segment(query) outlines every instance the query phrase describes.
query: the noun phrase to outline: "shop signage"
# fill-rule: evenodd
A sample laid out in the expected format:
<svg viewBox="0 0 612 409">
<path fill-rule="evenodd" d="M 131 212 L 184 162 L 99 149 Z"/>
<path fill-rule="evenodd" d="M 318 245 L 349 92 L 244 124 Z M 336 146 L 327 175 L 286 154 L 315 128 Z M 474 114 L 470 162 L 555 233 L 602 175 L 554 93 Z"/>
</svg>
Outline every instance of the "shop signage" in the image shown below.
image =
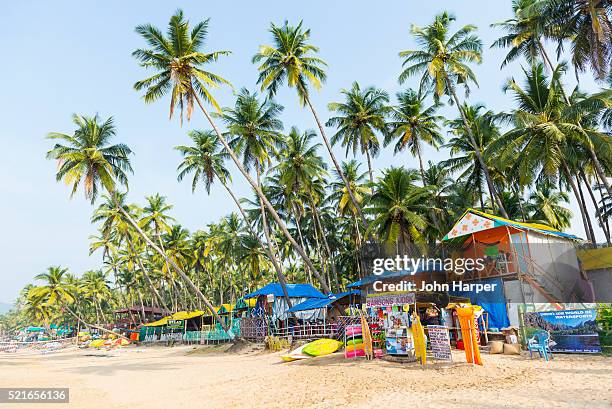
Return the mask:
<svg viewBox="0 0 612 409">
<path fill-rule="evenodd" d="M 398 305 L 411 304 L 415 302 L 415 293 L 411 292 L 400 292 L 396 293 L 392 292 L 381 292 L 377 293 L 368 294 L 366 300 L 366 307 L 390 307 L 394 305 Z"/>
<path fill-rule="evenodd" d="M 427 325 L 428 333 L 431 349 L 435 359 L 439 360 L 448 361 L 452 361 L 452 357 L 451 350 L 449 333 L 448 328 L 443 326 L 431 325 Z"/>
</svg>

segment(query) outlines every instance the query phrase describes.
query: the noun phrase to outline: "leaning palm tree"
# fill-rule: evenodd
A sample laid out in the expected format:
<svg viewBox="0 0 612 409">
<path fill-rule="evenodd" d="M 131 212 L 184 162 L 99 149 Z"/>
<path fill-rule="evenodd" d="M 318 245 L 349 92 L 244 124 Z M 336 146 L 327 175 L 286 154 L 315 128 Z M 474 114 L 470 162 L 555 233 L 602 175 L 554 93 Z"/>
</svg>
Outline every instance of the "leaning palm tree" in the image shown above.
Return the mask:
<svg viewBox="0 0 612 409">
<path fill-rule="evenodd" d="M 286 20 L 282 26 L 278 26 L 272 23 L 269 31 L 272 35 L 273 45 L 261 45 L 258 53 L 252 59 L 253 63 L 261 63 L 258 68 L 259 74 L 257 83 L 261 85 L 262 91 L 267 91 L 270 96 L 274 96 L 285 81 L 290 88 L 295 88 L 302 106 L 308 105 L 314 117 L 326 147 L 336 170 L 347 187 L 349 195 L 364 225 L 368 225 L 357 201 L 350 190 L 348 181 L 343 173 L 338 161 L 333 153 L 331 144 L 325 133 L 324 128 L 310 99 L 309 84 L 318 90 L 327 77 L 324 68 L 327 64 L 320 58 L 312 55 L 320 50 L 315 46 L 308 43 L 310 36 L 310 30 L 302 28 L 302 21 L 296 26 L 290 26 Z"/>
<path fill-rule="evenodd" d="M 334 145 L 340 142 L 346 149 L 346 155 L 351 149 L 355 156 L 358 150 L 366 155 L 368 167 L 370 182 L 374 182 L 371 160 L 371 156 L 376 156 L 380 149 L 377 133 L 386 135 L 386 117 L 390 109 L 388 105 L 389 99 L 387 92 L 373 87 L 368 87 L 362 90 L 357 82 L 353 82 L 351 90 L 343 89 L 341 91 L 345 98 L 345 102 L 333 102 L 327 105 L 330 112 L 337 112 L 339 116 L 332 117 L 327 121 L 326 126 L 339 128 L 330 141 Z"/>
<path fill-rule="evenodd" d="M 279 281 L 285 293 L 285 278 L 280 264 L 273 255 L 268 247 L 263 245 L 259 237 L 252 228 L 250 219 L 242 206 L 239 200 L 229 186 L 230 174 L 224 163 L 228 155 L 221 145 L 217 136 L 211 131 L 191 131 L 189 135 L 193 142 L 193 146 L 177 146 L 175 149 L 179 151 L 183 156 L 183 160 L 178 167 L 178 179 L 180 183 L 188 174 L 193 174 L 192 184 L 192 193 L 197 188 L 198 184 L 203 183 L 208 194 L 210 194 L 210 189 L 215 180 L 219 181 L 229 194 L 241 213 L 245 223 L 253 237 L 260 241 L 260 245 L 269 257 L 276 271 Z M 285 295 L 289 305 L 291 305 L 288 294 Z"/>
<path fill-rule="evenodd" d="M 189 278 L 185 272 L 171 260 L 159 246 L 153 242 L 124 208 L 117 203 L 117 184 L 127 186 L 127 173 L 132 171 L 128 156 L 132 152 L 125 144 L 109 145 L 111 139 L 116 133 L 112 117 L 101 123 L 97 115 L 93 117 L 87 117 L 74 115 L 73 120 L 77 128 L 72 135 L 60 133 L 50 133 L 48 138 L 63 141 L 65 145 L 58 143 L 47 154 L 47 159 L 54 159 L 58 161 L 58 170 L 55 177 L 58 181 L 63 180 L 67 183 L 72 184 L 72 196 L 82 183 L 85 195 L 93 204 L 102 186 L 114 200 L 117 208 L 148 245 L 173 266 L 183 280 L 207 306 L 220 322 L 224 325 L 216 313 L 213 306 Z"/>
<path fill-rule="evenodd" d="M 462 85 L 469 93 L 469 82 L 477 83 L 475 75 L 468 64 L 473 62 L 480 63 L 482 59 L 482 41 L 473 33 L 477 28 L 472 25 L 466 25 L 453 34 L 448 33 L 450 24 L 456 18 L 445 11 L 435 17 L 434 22 L 423 28 L 413 25 L 411 31 L 421 49 L 401 51 L 398 55 L 404 59 L 403 64 L 404 69 L 399 77 L 400 84 L 415 74 L 422 73 L 420 84 L 421 91 L 433 89 L 436 102 L 442 95 L 448 95 L 457 107 L 464 123 L 469 142 L 473 145 L 476 156 L 483 170 L 486 181 L 497 203 L 502 216 L 507 217 L 503 204 L 496 190 L 481 151 L 470 128 L 456 90 L 457 85 Z"/>
<path fill-rule="evenodd" d="M 395 140 L 394 153 L 408 149 L 412 155 L 418 157 L 420 171 L 422 178 L 425 179 L 425 172 L 423 164 L 423 144 L 429 145 L 437 149 L 443 143 L 444 139 L 440 132 L 440 128 L 438 122 L 442 120 L 441 116 L 435 114 L 438 105 L 426 106 L 425 101 L 427 94 L 421 95 L 413 90 L 409 89 L 397 94 L 398 104 L 393 110 L 391 114 L 392 119 L 389 122 L 389 131 L 385 138 L 384 144 L 386 146 Z"/>
<path fill-rule="evenodd" d="M 139 60 L 142 67 L 157 69 L 157 73 L 146 79 L 138 82 L 133 86 L 137 90 L 144 90 L 144 100 L 149 104 L 171 93 L 170 114 L 177 106 L 181 109 L 187 104 L 187 119 L 190 119 L 193 103 L 197 104 L 211 125 L 219 140 L 240 172 L 253 188 L 280 229 L 305 262 L 314 270 L 314 265 L 305 252 L 295 240 L 280 217 L 264 194 L 261 188 L 249 174 L 240 161 L 237 155 L 228 143 L 202 102 L 210 103 L 219 113 L 221 109 L 210 91 L 222 84 L 230 85 L 228 81 L 217 75 L 203 69 L 204 65 L 217 60 L 219 56 L 229 54 L 225 51 L 206 53 L 202 51 L 208 30 L 208 20 L 196 24 L 191 31 L 182 11 L 178 10 L 170 19 L 167 35 L 162 34 L 159 29 L 149 24 L 139 26 L 135 29 L 145 40 L 150 48 L 133 51 L 133 56 Z M 328 292 L 326 284 L 323 289 Z"/>
<path fill-rule="evenodd" d="M 452 137 L 444 147 L 450 148 L 451 158 L 440 163 L 452 172 L 460 172 L 459 179 L 463 181 L 478 194 L 480 198 L 481 210 L 486 211 L 483 197 L 483 184 L 486 185 L 484 169 L 481 165 L 477 155 L 477 150 L 483 153 L 483 157 L 489 170 L 493 170 L 491 156 L 486 148 L 500 136 L 499 120 L 492 111 L 484 111 L 485 106 L 481 104 L 469 106 L 465 104 L 462 108 L 469 127 L 476 142 L 476 149 L 466 136 L 466 129 L 462 117 L 447 122 Z M 493 191 L 489 190 L 492 205 L 495 201 L 493 197 Z"/>
<path fill-rule="evenodd" d="M 75 295 L 77 288 L 67 280 L 68 270 L 59 266 L 52 266 L 47 269 L 47 271 L 36 276 L 35 279 L 44 282 L 43 285 L 34 287 L 29 291 L 29 296 L 40 301 L 48 308 L 58 307 L 64 309 L 80 323 L 85 326 L 94 328 L 112 334 L 113 332 L 99 326 L 88 323 L 75 311 L 70 307 L 77 300 Z"/>
</svg>

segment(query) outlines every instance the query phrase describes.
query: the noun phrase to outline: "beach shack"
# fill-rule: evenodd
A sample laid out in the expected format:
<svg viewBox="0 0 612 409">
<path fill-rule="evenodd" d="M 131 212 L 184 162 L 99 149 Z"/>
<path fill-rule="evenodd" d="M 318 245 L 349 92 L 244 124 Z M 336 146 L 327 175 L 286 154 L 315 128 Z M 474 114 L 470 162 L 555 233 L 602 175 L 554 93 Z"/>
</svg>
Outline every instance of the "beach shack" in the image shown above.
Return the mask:
<svg viewBox="0 0 612 409">
<path fill-rule="evenodd" d="M 448 272 L 447 280 L 452 281 L 497 283 L 504 290 L 497 295 L 504 298 L 482 300 L 478 298 L 488 296 L 458 291 L 457 293 L 471 298 L 472 303 L 505 304 L 510 324 L 520 326 L 519 305 L 545 305 L 538 308 L 553 308 L 562 309 L 565 303 L 588 303 L 594 300 L 593 286 L 587 276 L 581 271 L 577 254 L 578 237 L 562 232 L 541 224 L 514 221 L 473 209 L 468 209 L 459 219 L 442 240 L 455 258 L 479 260 L 480 264 L 478 268 L 466 268 L 459 274 L 455 271 Z"/>
<path fill-rule="evenodd" d="M 271 283 L 243 297 L 245 301 L 252 299 L 256 300 L 255 306 L 250 312 L 250 317 L 242 318 L 240 326 L 242 336 L 247 339 L 262 340 L 268 335 L 283 336 L 287 335 L 290 327 L 297 325 L 302 325 L 306 322 L 310 323 L 323 322 L 323 313 L 319 310 L 307 310 L 295 312 L 288 312 L 289 308 L 280 283 Z M 325 299 L 329 298 L 310 284 L 286 284 L 287 293 L 292 307 L 310 299 Z M 289 322 L 289 318 L 297 320 L 297 322 Z"/>
</svg>

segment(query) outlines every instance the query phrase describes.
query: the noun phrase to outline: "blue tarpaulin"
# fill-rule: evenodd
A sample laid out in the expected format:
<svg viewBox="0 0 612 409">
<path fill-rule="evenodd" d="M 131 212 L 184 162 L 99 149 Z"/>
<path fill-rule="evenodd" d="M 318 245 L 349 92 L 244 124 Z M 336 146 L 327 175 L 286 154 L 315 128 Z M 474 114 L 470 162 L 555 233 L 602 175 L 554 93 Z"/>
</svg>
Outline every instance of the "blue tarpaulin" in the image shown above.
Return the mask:
<svg viewBox="0 0 612 409">
<path fill-rule="evenodd" d="M 489 327 L 501 329 L 510 325 L 507 314 L 505 297 L 503 287 L 503 282 L 501 278 L 490 278 L 469 282 L 475 284 L 479 283 L 484 284 L 495 284 L 494 291 L 482 291 L 477 293 L 472 291 L 449 291 L 450 295 L 469 298 L 472 304 L 479 305 L 489 314 Z"/>
<path fill-rule="evenodd" d="M 322 293 L 310 284 L 286 284 L 288 296 L 292 298 L 314 298 L 325 299 L 328 297 Z M 278 283 L 272 283 L 263 287 L 252 293 L 245 295 L 244 298 L 247 299 L 272 294 L 276 297 L 283 297 L 284 295 L 281 285 Z"/>
<path fill-rule="evenodd" d="M 344 292 L 336 294 L 331 294 L 326 298 L 323 299 L 319 298 L 312 298 L 305 301 L 290 308 L 287 312 L 295 312 L 311 310 L 320 308 L 324 308 L 330 305 L 334 302 L 347 296 L 360 294 L 360 290 L 351 290 L 353 291 Z"/>
</svg>

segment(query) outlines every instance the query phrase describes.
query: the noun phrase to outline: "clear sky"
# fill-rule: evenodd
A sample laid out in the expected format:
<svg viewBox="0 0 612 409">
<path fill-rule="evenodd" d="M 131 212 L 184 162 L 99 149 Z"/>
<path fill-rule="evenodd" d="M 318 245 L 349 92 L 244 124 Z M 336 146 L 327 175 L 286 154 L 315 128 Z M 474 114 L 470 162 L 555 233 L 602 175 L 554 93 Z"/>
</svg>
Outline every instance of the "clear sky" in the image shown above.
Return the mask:
<svg viewBox="0 0 612 409">
<path fill-rule="evenodd" d="M 210 50 L 231 50 L 233 54 L 208 68 L 229 79 L 237 89 L 244 86 L 254 90 L 258 71 L 250 60 L 260 44 L 270 43 L 269 23 L 304 19 L 304 24 L 312 29 L 312 42 L 321 48 L 320 56 L 328 62 L 328 80 L 323 89 L 311 98 L 325 120 L 328 116 L 326 103 L 339 100 L 339 89 L 348 88 L 355 79 L 363 86 L 375 85 L 395 94 L 400 88 L 396 81 L 401 67 L 398 51 L 415 47 L 409 33 L 410 24 L 425 25 L 440 11 L 449 10 L 457 16 L 456 26 L 471 23 L 477 25 L 485 46 L 484 63 L 474 69 L 481 85 L 471 94 L 471 102 L 484 102 L 492 110 L 510 110 L 513 101 L 501 91 L 502 83 L 511 76 L 521 77 L 519 62 L 500 71 L 499 65 L 506 51 L 487 48 L 501 33 L 488 24 L 511 17 L 511 0 L 364 1 L 360 0 L 313 0 L 296 6 L 293 2 L 276 0 L 219 2 L 107 1 L 101 2 L 67 1 L 12 1 L 3 3 L 0 30 L 0 43 L 4 55 L 0 70 L 3 86 L 0 102 L 0 136 L 3 152 L 0 162 L 0 212 L 5 233 L 0 236 L 0 301 L 12 302 L 20 289 L 48 266 L 60 264 L 77 274 L 100 265 L 101 254 L 88 255 L 88 237 L 96 231 L 89 221 L 93 207 L 80 194 L 69 201 L 69 188 L 55 181 L 56 164 L 44 158 L 52 143 L 44 138 L 49 131 L 72 132 L 71 114 L 114 116 L 118 130 L 116 141 L 127 143 L 135 153 L 132 159 L 135 172 L 130 179 L 130 200 L 142 203 L 145 195 L 161 192 L 174 205 L 173 214 L 181 224 L 193 231 L 233 210 L 226 193 L 216 186 L 208 197 L 203 191 L 192 195 L 190 184 L 176 182 L 176 167 L 180 159 L 173 146 L 188 143 L 187 130 L 207 127 L 197 110 L 192 121 L 180 127 L 178 121 L 168 122 L 168 99 L 147 106 L 131 86 L 147 74 L 130 55 L 133 50 L 145 44 L 133 30 L 136 25 L 149 22 L 165 30 L 169 18 L 178 7 L 183 8 L 187 17 L 194 22 L 211 17 L 208 45 Z M 294 90 L 282 90 L 276 100 L 286 107 L 282 117 L 286 127 L 313 128 L 315 124 L 309 111 L 300 108 Z M 373 163 L 379 169 L 393 164 L 417 167 L 416 161 L 407 154 L 394 157 L 390 146 Z M 585 237 L 577 207 L 572 204 L 575 215 L 572 233 Z M 224 107 L 233 103 L 231 89 L 215 93 Z M 238 193 L 248 194 L 247 184 L 236 175 L 234 185 Z M 427 158 L 437 161 L 446 157 L 448 153 L 427 150 Z M 585 89 L 597 89 L 586 74 L 581 83 Z M 458 116 L 454 107 L 441 110 L 449 119 Z M 416 88 L 416 79 L 407 84 Z M 336 151 L 343 158 L 343 148 Z"/>
</svg>

